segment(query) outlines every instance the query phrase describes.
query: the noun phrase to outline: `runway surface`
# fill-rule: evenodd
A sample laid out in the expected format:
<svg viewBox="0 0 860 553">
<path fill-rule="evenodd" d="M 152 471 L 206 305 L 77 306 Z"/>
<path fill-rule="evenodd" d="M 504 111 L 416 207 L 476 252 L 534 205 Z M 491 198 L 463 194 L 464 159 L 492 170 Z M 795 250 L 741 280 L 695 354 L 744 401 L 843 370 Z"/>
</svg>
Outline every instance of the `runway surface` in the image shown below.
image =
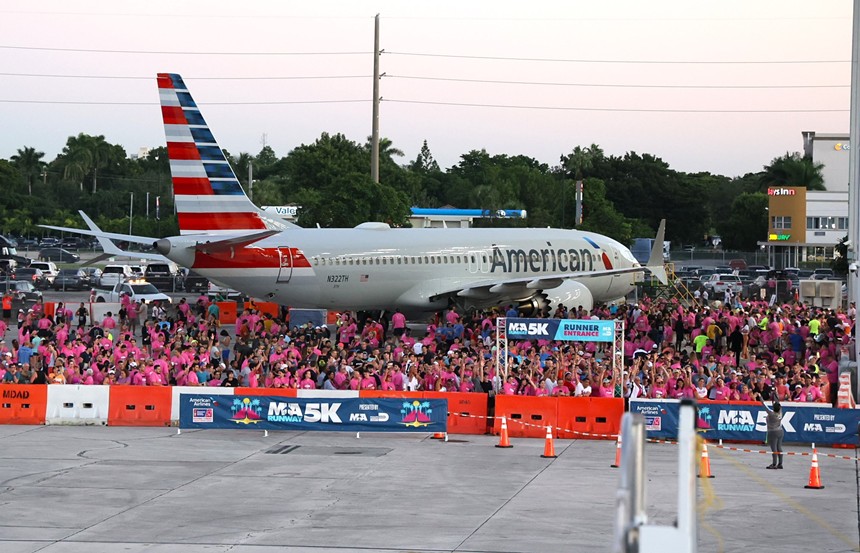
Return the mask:
<svg viewBox="0 0 860 553">
<path fill-rule="evenodd" d="M 0 426 L 0 551 L 10 553 L 46 552 L 213 553 L 473 552 L 541 553 L 563 551 L 609 551 L 619 470 L 610 468 L 616 444 L 605 441 L 556 441 L 557 459 L 542 459 L 543 440 L 513 439 L 513 449 L 497 449 L 492 436 L 452 436 L 449 443 L 429 439 L 429 435 L 318 433 L 271 432 L 267 438 L 258 430 L 177 431 L 173 428 Z M 699 480 L 700 516 L 699 551 L 858 552 L 858 471 L 853 461 L 821 458 L 823 490 L 806 490 L 810 457 L 787 457 L 785 471 L 764 470 L 771 457 L 710 448 L 714 480 Z M 646 450 L 648 476 L 647 503 L 651 523 L 670 524 L 675 516 L 676 445 L 648 444 Z M 854 450 L 833 450 L 840 455 L 854 455 Z"/>
</svg>

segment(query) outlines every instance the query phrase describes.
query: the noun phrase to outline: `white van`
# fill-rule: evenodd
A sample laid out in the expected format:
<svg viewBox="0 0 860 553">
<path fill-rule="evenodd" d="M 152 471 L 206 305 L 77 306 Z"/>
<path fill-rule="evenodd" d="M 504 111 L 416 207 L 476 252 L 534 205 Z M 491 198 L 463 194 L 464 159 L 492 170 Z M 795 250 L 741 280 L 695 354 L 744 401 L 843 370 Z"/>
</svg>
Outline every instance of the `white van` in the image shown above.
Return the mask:
<svg viewBox="0 0 860 553">
<path fill-rule="evenodd" d="M 127 279 L 134 278 L 135 275 L 132 269 L 129 265 L 111 264 L 104 267 L 100 280 L 100 287 L 105 288 L 112 289 L 118 284 L 125 281 Z"/>
</svg>

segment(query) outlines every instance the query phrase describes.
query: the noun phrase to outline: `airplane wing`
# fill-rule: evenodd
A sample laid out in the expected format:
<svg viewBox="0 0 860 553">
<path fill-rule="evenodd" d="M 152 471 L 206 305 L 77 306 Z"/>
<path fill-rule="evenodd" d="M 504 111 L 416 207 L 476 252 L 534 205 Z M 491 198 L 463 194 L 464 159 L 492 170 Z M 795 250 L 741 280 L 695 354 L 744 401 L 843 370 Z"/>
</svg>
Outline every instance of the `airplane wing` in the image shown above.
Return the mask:
<svg viewBox="0 0 860 553">
<path fill-rule="evenodd" d="M 111 257 L 120 256 L 142 259 L 161 262 L 170 262 L 170 260 L 164 256 L 156 253 L 144 252 L 132 252 L 123 250 L 116 245 L 113 241 L 101 234 L 103 232 L 96 224 L 83 210 L 78 210 L 79 213 L 91 231 L 99 232 L 100 234 L 96 236 L 102 248 L 104 253 L 84 264 L 90 265 Z"/>
</svg>

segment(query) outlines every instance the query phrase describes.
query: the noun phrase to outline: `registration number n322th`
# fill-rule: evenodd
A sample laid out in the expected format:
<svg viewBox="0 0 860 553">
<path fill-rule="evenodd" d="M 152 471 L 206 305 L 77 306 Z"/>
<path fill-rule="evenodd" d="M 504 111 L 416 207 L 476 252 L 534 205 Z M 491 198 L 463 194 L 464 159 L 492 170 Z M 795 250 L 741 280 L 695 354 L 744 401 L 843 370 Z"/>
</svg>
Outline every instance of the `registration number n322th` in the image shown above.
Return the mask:
<svg viewBox="0 0 860 553">
<path fill-rule="evenodd" d="M 327 275 L 327 283 L 343 283 L 348 282 L 349 275 Z"/>
</svg>

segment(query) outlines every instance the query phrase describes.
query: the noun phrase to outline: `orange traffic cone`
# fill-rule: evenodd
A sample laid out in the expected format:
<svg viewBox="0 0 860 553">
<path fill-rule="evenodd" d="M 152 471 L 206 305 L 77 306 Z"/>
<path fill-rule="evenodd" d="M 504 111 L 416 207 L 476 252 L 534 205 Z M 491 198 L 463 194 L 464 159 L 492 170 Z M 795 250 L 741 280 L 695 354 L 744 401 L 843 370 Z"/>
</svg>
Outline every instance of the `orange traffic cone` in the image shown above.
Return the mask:
<svg viewBox="0 0 860 553">
<path fill-rule="evenodd" d="M 435 432 L 431 438 L 432 439 L 438 439 L 443 440 L 447 437 L 445 432 Z"/>
<path fill-rule="evenodd" d="M 501 448 L 509 448 L 514 447 L 510 444 L 506 419 L 503 415 L 501 423 L 500 442 L 494 447 Z"/>
<path fill-rule="evenodd" d="M 557 458 L 557 455 L 555 454 L 552 434 L 550 425 L 545 428 L 547 429 L 544 453 L 540 456 L 543 458 Z"/>
<path fill-rule="evenodd" d="M 707 447 L 707 443 L 703 440 L 703 444 L 701 457 L 700 464 L 699 478 L 713 478 L 715 477 L 711 472 L 709 457 Z"/>
<path fill-rule="evenodd" d="M 824 487 L 821 483 L 820 472 L 817 455 L 817 451 L 813 443 L 813 450 L 810 473 L 808 484 L 804 487 L 807 489 L 824 489 Z"/>
<path fill-rule="evenodd" d="M 616 449 L 615 462 L 611 466 L 611 468 L 616 468 L 620 467 L 622 446 L 622 438 L 620 432 L 617 437 Z"/>
</svg>

